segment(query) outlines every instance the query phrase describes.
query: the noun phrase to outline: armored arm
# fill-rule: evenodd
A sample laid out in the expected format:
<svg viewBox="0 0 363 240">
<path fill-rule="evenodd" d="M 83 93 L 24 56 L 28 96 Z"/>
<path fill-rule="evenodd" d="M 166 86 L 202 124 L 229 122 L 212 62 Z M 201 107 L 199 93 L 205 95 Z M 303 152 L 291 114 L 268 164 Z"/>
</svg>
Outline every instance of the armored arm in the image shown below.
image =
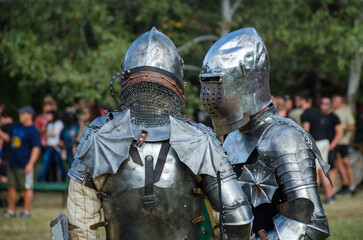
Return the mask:
<svg viewBox="0 0 363 240">
<path fill-rule="evenodd" d="M 246 240 L 251 238 L 251 233 L 253 217 L 251 207 L 237 180 L 236 176 L 229 161 L 225 161 L 218 167 L 218 179 L 210 176 L 204 176 L 202 183 L 203 188 L 213 208 L 221 214 L 221 220 L 220 225 L 223 226 L 223 239 Z"/>
<path fill-rule="evenodd" d="M 269 129 L 269 133 L 265 134 L 258 144 L 258 153 L 263 162 L 274 169 L 275 176 L 282 196 L 281 203 L 278 207 L 279 214 L 275 216 L 273 220 L 278 238 L 282 240 L 306 239 L 319 240 L 323 240 L 330 236 L 329 229 L 326 216 L 323 209 L 317 189 L 315 163 L 315 159 L 320 157 L 313 139 L 304 131 L 297 127 L 289 125 L 283 125 L 276 128 Z"/>
</svg>

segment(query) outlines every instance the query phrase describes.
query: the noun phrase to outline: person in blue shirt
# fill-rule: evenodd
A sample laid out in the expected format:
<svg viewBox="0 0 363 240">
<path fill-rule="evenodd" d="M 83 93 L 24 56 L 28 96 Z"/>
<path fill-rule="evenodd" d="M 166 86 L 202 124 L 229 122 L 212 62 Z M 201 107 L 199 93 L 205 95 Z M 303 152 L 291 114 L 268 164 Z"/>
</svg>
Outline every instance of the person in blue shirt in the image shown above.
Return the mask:
<svg viewBox="0 0 363 240">
<path fill-rule="evenodd" d="M 0 136 L 3 140 L 11 143 L 11 149 L 7 172 L 8 176 L 8 207 L 5 213 L 2 214 L 2 217 L 15 217 L 15 206 L 17 194 L 17 190 L 22 191 L 24 190 L 24 207 L 19 217 L 30 217 L 30 208 L 33 197 L 33 175 L 34 165 L 38 158 L 40 153 L 40 134 L 33 124 L 33 117 L 35 113 L 34 109 L 30 106 L 25 106 L 19 110 L 19 122 L 21 123 L 14 124 L 13 129 L 10 135 L 0 131 Z"/>
</svg>

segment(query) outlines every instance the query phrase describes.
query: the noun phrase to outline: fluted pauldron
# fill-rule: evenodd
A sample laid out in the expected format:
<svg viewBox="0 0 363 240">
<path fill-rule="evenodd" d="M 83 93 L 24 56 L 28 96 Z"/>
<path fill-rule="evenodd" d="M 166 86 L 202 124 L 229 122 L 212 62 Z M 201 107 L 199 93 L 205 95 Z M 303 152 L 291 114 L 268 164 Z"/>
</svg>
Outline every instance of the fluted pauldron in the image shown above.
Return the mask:
<svg viewBox="0 0 363 240">
<path fill-rule="evenodd" d="M 280 156 L 275 159 L 264 159 L 265 163 L 270 167 L 274 169 L 278 184 L 280 185 L 280 189 L 283 194 L 289 193 L 290 191 L 294 191 L 298 188 L 316 187 L 315 155 L 311 150 L 305 149 L 295 153 L 291 153 Z"/>
</svg>

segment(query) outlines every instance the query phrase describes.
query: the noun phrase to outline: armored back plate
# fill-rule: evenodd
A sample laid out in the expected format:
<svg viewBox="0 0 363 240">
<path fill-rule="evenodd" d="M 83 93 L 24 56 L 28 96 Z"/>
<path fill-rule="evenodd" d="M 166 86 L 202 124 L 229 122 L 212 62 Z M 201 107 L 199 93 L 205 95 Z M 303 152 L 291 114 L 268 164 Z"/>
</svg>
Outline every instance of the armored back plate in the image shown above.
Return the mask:
<svg viewBox="0 0 363 240">
<path fill-rule="evenodd" d="M 145 143 L 139 150 L 141 162 L 137 161 L 131 157 L 123 163 L 115 175 L 110 175 L 105 182 L 102 191 L 107 193 L 107 197 L 102 200 L 102 205 L 104 210 L 105 220 L 109 223 L 106 227 L 107 239 L 199 239 L 199 224 L 192 224 L 192 220 L 200 215 L 201 211 L 201 198 L 192 193 L 192 189 L 197 186 L 198 183 L 194 175 L 179 159 L 175 151 L 170 148 L 162 171 L 160 177 L 160 181 L 154 182 L 153 189 L 153 207 L 148 210 L 144 208 L 145 173 L 146 159 L 151 156 L 154 160 L 154 173 L 156 170 L 157 160 L 161 147 L 161 143 Z"/>
</svg>

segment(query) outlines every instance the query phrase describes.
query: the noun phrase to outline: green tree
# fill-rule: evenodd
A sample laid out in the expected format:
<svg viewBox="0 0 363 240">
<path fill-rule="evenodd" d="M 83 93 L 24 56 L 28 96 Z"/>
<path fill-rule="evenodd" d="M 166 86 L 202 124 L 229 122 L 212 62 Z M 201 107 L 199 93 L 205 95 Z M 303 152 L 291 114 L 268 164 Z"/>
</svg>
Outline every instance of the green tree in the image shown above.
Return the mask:
<svg viewBox="0 0 363 240">
<path fill-rule="evenodd" d="M 313 89 L 318 97 L 318 93 L 325 91 L 333 93 L 341 90 L 348 91 L 353 102 L 356 95 L 362 100 L 362 95 L 358 90 L 361 77 L 363 30 L 361 8 L 362 0 L 232 0 L 203 0 L 199 1 L 187 0 L 122 0 L 97 1 L 93 0 L 60 1 L 52 0 L 30 0 L 26 1 L 0 1 L 0 90 L 1 98 L 7 102 L 9 108 L 15 109 L 27 103 L 35 105 L 39 110 L 42 104 L 42 97 L 47 93 L 54 95 L 63 106 L 71 103 L 74 96 L 97 101 L 110 108 L 116 108 L 108 92 L 108 82 L 112 75 L 120 69 L 120 64 L 127 49 L 137 36 L 149 30 L 154 26 L 171 38 L 179 49 L 186 65 L 185 78 L 187 82 L 185 114 L 190 114 L 200 105 L 199 98 L 198 70 L 207 51 L 220 35 L 244 27 L 254 26 L 262 37 L 268 49 L 271 63 L 271 86 L 273 93 L 278 95 L 293 94 L 302 89 Z"/>
</svg>

